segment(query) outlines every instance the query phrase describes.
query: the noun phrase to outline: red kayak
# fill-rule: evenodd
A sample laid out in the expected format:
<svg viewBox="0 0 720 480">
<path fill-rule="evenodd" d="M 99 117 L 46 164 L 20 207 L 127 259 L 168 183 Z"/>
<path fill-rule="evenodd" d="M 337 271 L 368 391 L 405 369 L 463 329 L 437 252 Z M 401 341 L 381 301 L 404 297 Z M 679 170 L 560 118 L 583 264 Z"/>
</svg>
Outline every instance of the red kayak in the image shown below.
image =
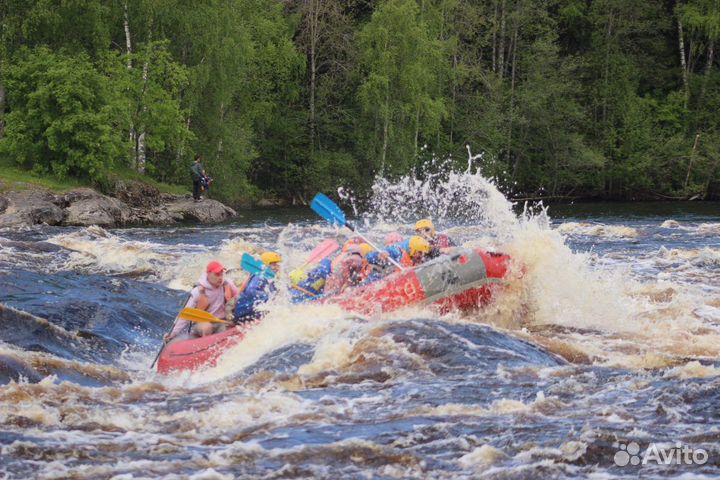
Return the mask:
<svg viewBox="0 0 720 480">
<path fill-rule="evenodd" d="M 321 298 L 318 302 L 338 304 L 345 310 L 366 315 L 392 311 L 415 305 L 432 305 L 439 309 L 440 313 L 456 310 L 466 312 L 486 304 L 506 275 L 510 260 L 509 256 L 477 249 L 455 249 L 452 254 L 445 255 L 416 267 L 396 272 L 373 283 L 349 290 L 340 295 Z M 184 370 L 195 370 L 201 367 L 214 367 L 224 351 L 236 345 L 243 340 L 248 329 L 257 322 L 244 324 L 240 327 L 231 327 L 224 332 L 204 337 L 179 341 L 169 344 L 160 355 L 157 365 L 157 371 L 163 374 Z"/>
<path fill-rule="evenodd" d="M 491 299 L 493 292 L 506 275 L 510 260 L 510 256 L 478 249 L 455 249 L 452 254 L 445 255 L 416 267 L 399 271 L 371 284 L 347 291 L 341 295 L 322 299 L 327 303 L 338 303 L 347 311 L 370 315 L 377 313 L 388 312 L 415 305 L 432 305 L 437 307 L 441 314 L 454 310 L 466 312 L 484 305 Z"/>
</svg>

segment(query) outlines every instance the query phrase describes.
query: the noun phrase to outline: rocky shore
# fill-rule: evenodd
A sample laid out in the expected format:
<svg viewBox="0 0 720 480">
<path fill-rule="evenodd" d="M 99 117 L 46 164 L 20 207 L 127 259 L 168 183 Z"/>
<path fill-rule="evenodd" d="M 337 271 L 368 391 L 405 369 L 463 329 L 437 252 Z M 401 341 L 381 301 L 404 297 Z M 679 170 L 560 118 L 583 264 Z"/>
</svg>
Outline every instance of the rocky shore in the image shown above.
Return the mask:
<svg viewBox="0 0 720 480">
<path fill-rule="evenodd" d="M 63 194 L 58 194 L 35 187 L 19 190 L 8 191 L 0 194 L 0 227 L 19 227 L 39 224 L 73 226 L 85 226 L 96 225 L 104 227 L 113 227 L 151 225 L 165 225 L 181 223 L 218 223 L 238 215 L 233 209 L 215 200 L 207 199 L 195 202 L 190 195 L 177 195 L 161 193 L 153 186 L 139 182 L 119 182 L 110 196 L 102 194 L 90 188 L 79 188 Z"/>
</svg>

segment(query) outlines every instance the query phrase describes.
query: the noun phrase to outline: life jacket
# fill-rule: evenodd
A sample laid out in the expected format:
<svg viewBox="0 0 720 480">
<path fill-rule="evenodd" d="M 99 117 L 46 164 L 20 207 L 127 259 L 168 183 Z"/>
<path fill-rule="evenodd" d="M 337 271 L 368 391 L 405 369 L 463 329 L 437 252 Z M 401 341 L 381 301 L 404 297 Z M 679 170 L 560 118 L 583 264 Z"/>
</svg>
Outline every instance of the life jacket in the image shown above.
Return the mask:
<svg viewBox="0 0 720 480">
<path fill-rule="evenodd" d="M 245 321 L 258 319 L 262 316 L 256 307 L 268 301 L 270 297 L 276 290 L 275 286 L 273 282 L 258 275 L 251 275 L 245 283 L 243 291 L 239 296 L 235 304 L 234 313 L 234 319 L 236 322 L 241 321 Z"/>
<path fill-rule="evenodd" d="M 332 273 L 332 260 L 325 258 L 318 265 L 307 273 L 305 278 L 296 285 L 291 291 L 294 301 L 299 302 L 305 301 L 320 295 L 323 293 L 327 277 Z"/>
<path fill-rule="evenodd" d="M 436 249 L 449 248 L 455 246 L 455 243 L 451 240 L 449 236 L 445 234 L 437 234 L 430 243 L 431 247 Z"/>
<path fill-rule="evenodd" d="M 225 315 L 225 319 L 229 321 L 233 321 L 233 314 L 237 297 L 234 292 L 228 281 L 224 279 L 223 286 L 225 303 L 224 307 Z M 205 287 L 201 285 L 198 285 L 198 288 L 200 295 L 205 295 Z M 247 279 L 239 291 L 238 290 L 238 295 L 243 291 L 247 283 Z"/>
<path fill-rule="evenodd" d="M 223 280 L 223 285 L 225 301 L 226 303 L 230 301 L 234 298 L 234 294 L 227 280 Z M 198 285 L 198 289 L 201 295 L 205 295 L 205 287 L 201 285 Z M 247 279 L 239 291 L 240 294 L 243 291 L 247 283 Z"/>
<path fill-rule="evenodd" d="M 358 253 L 344 253 L 331 262 L 331 273 L 333 276 L 342 275 L 347 278 L 342 278 L 342 284 L 339 289 L 335 293 L 339 293 L 351 286 L 356 286 L 364 282 L 373 272 L 373 266 L 370 265 L 366 257 L 360 255 L 361 261 L 361 267 L 352 278 L 346 276 L 346 272 L 341 272 L 341 270 L 343 263 L 348 257 L 348 255 L 355 255 Z"/>
</svg>

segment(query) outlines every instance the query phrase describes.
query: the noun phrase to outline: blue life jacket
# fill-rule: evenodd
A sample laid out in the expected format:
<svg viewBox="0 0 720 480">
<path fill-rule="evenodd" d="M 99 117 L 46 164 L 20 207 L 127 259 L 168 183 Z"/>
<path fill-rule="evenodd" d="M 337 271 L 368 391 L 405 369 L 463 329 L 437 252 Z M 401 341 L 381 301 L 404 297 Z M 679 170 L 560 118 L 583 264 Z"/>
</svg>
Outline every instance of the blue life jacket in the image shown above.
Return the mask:
<svg viewBox="0 0 720 480">
<path fill-rule="evenodd" d="M 261 318 L 263 312 L 259 312 L 256 307 L 268 301 L 271 295 L 277 291 L 273 280 L 269 280 L 258 275 L 252 275 L 248 281 L 244 290 L 239 296 L 235 305 L 234 316 L 236 322 L 248 321 Z"/>
<path fill-rule="evenodd" d="M 326 279 L 331 274 L 332 268 L 332 260 L 325 258 L 316 267 L 307 274 L 307 278 L 298 284 L 298 288 L 291 288 L 291 292 L 293 297 L 293 302 L 300 303 L 317 297 L 323 294 Z"/>
</svg>

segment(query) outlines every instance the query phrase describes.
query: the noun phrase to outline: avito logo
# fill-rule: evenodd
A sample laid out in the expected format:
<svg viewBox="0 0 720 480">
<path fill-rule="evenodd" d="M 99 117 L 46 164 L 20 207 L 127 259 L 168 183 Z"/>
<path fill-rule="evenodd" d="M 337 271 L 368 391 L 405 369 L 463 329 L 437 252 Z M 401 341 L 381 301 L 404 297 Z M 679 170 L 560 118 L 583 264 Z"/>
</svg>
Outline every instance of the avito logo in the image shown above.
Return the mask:
<svg viewBox="0 0 720 480">
<path fill-rule="evenodd" d="M 687 445 L 683 445 L 678 442 L 672 447 L 663 446 L 663 444 L 651 443 L 644 452 L 640 453 L 640 446 L 635 442 L 631 442 L 627 444 L 617 443 L 613 445 L 619 449 L 615 454 L 613 459 L 615 464 L 622 467 L 629 465 L 635 466 L 640 465 L 654 464 L 663 465 L 702 465 L 707 462 L 709 456 L 707 451 L 703 449 L 695 449 Z"/>
</svg>

